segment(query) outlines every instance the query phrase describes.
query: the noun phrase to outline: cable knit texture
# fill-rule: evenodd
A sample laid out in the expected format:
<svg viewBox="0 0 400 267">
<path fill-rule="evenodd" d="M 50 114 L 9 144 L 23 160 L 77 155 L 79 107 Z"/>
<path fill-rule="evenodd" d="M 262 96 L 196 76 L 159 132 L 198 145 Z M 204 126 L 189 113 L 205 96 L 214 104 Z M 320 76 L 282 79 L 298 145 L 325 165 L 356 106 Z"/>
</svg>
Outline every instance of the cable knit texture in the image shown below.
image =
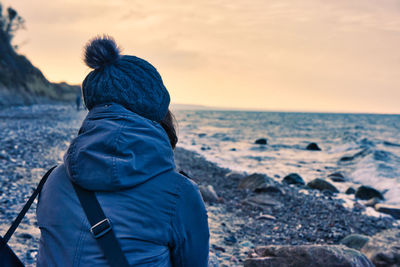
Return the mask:
<svg viewBox="0 0 400 267">
<path fill-rule="evenodd" d="M 100 104 L 115 103 L 122 105 L 128 109 L 148 119 L 158 122 L 162 120 L 167 113 L 170 101 L 170 97 L 168 92 L 164 85 L 161 77 L 157 70 L 147 61 L 135 56 L 125 55 L 123 56 L 119 55 L 119 49 L 111 37 L 104 36 L 98 37 L 89 42 L 85 51 L 85 63 L 94 70 L 88 74 L 83 83 L 82 87 L 84 99 L 86 107 L 90 110 L 95 106 Z"/>
</svg>

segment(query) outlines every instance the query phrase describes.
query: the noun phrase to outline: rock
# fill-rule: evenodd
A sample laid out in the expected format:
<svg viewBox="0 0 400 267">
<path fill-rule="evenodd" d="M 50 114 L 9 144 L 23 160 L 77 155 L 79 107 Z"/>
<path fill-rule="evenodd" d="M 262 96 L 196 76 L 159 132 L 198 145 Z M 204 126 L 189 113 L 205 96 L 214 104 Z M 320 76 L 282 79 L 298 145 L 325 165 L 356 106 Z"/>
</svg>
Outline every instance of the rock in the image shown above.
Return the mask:
<svg viewBox="0 0 400 267">
<path fill-rule="evenodd" d="M 199 188 L 200 194 L 201 192 L 202 197 L 205 202 L 213 203 L 217 202 L 219 198 L 214 189 L 212 185 L 204 186 L 205 185 L 200 185 Z"/>
<path fill-rule="evenodd" d="M 307 145 L 306 150 L 317 151 L 321 151 L 321 150 L 317 143 L 311 143 Z"/>
<path fill-rule="evenodd" d="M 394 218 L 398 220 L 400 220 L 400 207 L 393 206 L 391 205 L 381 204 L 377 204 L 376 203 L 375 208 L 378 212 L 380 212 L 391 215 Z"/>
<path fill-rule="evenodd" d="M 238 186 L 239 189 L 248 189 L 252 191 L 263 188 L 267 187 L 272 183 L 273 179 L 263 174 L 254 173 L 242 179 L 241 180 Z"/>
<path fill-rule="evenodd" d="M 264 193 L 275 194 L 279 194 L 283 195 L 284 194 L 282 190 L 279 187 L 275 186 L 265 186 L 267 187 L 256 188 L 254 191 L 254 192 L 259 193 Z"/>
<path fill-rule="evenodd" d="M 240 180 L 244 178 L 246 176 L 244 175 L 243 174 L 238 172 L 233 171 L 228 173 L 224 176 L 228 179 L 235 180 Z"/>
<path fill-rule="evenodd" d="M 199 133 L 198 136 L 200 138 L 204 137 L 208 134 L 204 133 Z"/>
<path fill-rule="evenodd" d="M 303 179 L 299 175 L 295 173 L 292 173 L 283 178 L 283 182 L 287 184 L 304 185 L 305 185 L 305 183 Z"/>
<path fill-rule="evenodd" d="M 339 172 L 334 172 L 336 173 L 329 174 L 328 177 L 329 178 L 333 181 L 336 182 L 345 182 L 346 180 L 344 176 Z"/>
<path fill-rule="evenodd" d="M 371 237 L 371 239 L 362 247 L 361 252 L 365 254 L 377 267 L 390 266 L 400 266 L 400 229 L 389 229 L 381 232 Z"/>
<path fill-rule="evenodd" d="M 365 255 L 356 250 L 348 248 L 342 245 L 309 245 L 287 246 L 276 246 L 272 245 L 265 247 L 257 247 L 254 251 L 256 252 L 249 254 L 250 258 L 246 259 L 244 263 L 244 267 L 257 267 L 278 266 L 293 267 L 304 266 L 315 267 L 319 266 L 330 267 L 344 266 L 363 267 L 372 267 L 374 266 Z"/>
<path fill-rule="evenodd" d="M 376 197 L 382 200 L 384 200 L 384 198 L 382 194 L 380 192 L 373 188 L 368 186 L 360 186 L 355 193 L 356 198 L 358 198 L 364 200 L 368 200 L 372 198 Z"/>
<path fill-rule="evenodd" d="M 226 251 L 225 248 L 218 246 L 214 244 L 213 243 L 212 247 L 214 250 L 224 252 Z"/>
<path fill-rule="evenodd" d="M 380 202 L 380 199 L 376 197 L 374 197 L 370 199 L 365 203 L 365 206 L 372 207 L 376 207 L 374 206 Z"/>
<path fill-rule="evenodd" d="M 357 234 L 350 234 L 342 239 L 340 242 L 340 244 L 342 244 L 350 248 L 357 249 L 355 250 L 360 250 L 369 240 L 370 239 L 368 236 Z"/>
<path fill-rule="evenodd" d="M 351 195 L 349 194 L 354 194 L 356 191 L 354 188 L 350 187 L 345 191 L 345 194 Z"/>
<path fill-rule="evenodd" d="M 316 189 L 322 191 L 326 190 L 334 193 L 338 193 L 339 191 L 337 188 L 330 183 L 322 179 L 318 178 L 316 178 L 308 183 L 307 186 L 308 186 L 313 189 Z"/>
<path fill-rule="evenodd" d="M 273 221 L 276 220 L 276 217 L 275 217 L 271 215 L 265 214 L 263 214 L 259 216 L 255 219 L 258 220 L 269 220 Z"/>
<path fill-rule="evenodd" d="M 230 235 L 230 236 L 224 238 L 224 241 L 225 243 L 230 245 L 233 244 L 237 243 L 237 240 L 235 236 L 234 235 Z"/>
<path fill-rule="evenodd" d="M 282 205 L 282 203 L 267 194 L 261 194 L 247 198 L 244 202 L 245 203 L 254 206 L 262 208 L 271 207 L 281 207 Z"/>
<path fill-rule="evenodd" d="M 267 143 L 267 139 L 265 138 L 259 138 L 261 139 L 257 139 L 255 142 L 255 144 L 266 145 Z"/>
</svg>

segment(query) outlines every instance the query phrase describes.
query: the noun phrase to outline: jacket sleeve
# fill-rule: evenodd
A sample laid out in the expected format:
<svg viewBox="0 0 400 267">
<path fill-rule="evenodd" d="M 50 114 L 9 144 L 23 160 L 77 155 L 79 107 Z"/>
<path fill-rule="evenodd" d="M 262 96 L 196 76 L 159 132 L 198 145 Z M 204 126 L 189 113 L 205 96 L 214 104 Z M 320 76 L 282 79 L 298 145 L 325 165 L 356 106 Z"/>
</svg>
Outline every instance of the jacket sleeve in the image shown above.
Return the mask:
<svg viewBox="0 0 400 267">
<path fill-rule="evenodd" d="M 181 189 L 180 195 L 177 201 L 176 212 L 172 220 L 173 240 L 174 240 L 171 253 L 171 258 L 174 266 L 207 267 L 208 265 L 209 241 L 209 233 L 207 212 L 203 201 L 197 186 L 195 183 L 190 180 L 185 178 L 185 181 Z"/>
</svg>

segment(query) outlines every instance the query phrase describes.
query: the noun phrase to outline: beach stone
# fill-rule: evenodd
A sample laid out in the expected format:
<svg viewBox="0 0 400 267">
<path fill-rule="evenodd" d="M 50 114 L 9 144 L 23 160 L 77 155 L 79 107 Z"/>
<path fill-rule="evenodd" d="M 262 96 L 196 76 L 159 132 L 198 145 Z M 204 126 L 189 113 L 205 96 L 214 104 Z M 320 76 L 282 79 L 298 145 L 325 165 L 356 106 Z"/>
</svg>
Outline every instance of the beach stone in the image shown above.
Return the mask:
<svg viewBox="0 0 400 267">
<path fill-rule="evenodd" d="M 360 186 L 355 193 L 356 198 L 358 198 L 364 200 L 368 200 L 375 197 L 380 199 L 383 200 L 384 200 L 384 198 L 382 194 L 380 192 L 373 188 L 368 186 Z"/>
<path fill-rule="evenodd" d="M 209 203 L 213 203 L 218 202 L 218 196 L 215 191 L 212 185 L 204 186 L 205 185 L 200 185 L 199 188 L 199 190 L 201 194 L 204 201 Z"/>
<path fill-rule="evenodd" d="M 315 189 L 322 191 L 326 190 L 334 193 L 338 193 L 339 191 L 337 188 L 330 183 L 322 179 L 318 178 L 317 178 L 306 184 L 310 187 L 310 188 Z"/>
<path fill-rule="evenodd" d="M 321 149 L 318 145 L 317 143 L 311 143 L 307 145 L 306 150 L 317 151 L 321 151 Z"/>
<path fill-rule="evenodd" d="M 282 205 L 282 203 L 274 198 L 267 194 L 258 194 L 258 195 L 250 197 L 247 198 L 244 202 L 244 203 L 248 204 L 262 208 L 273 207 L 281 207 Z"/>
<path fill-rule="evenodd" d="M 354 194 L 356 191 L 354 188 L 350 187 L 345 191 L 345 194 L 351 195 L 349 194 Z"/>
<path fill-rule="evenodd" d="M 340 244 L 342 244 L 350 248 L 352 248 L 358 250 L 359 250 L 369 241 L 370 237 L 364 235 L 358 234 L 350 234 L 342 239 L 340 242 Z"/>
<path fill-rule="evenodd" d="M 276 220 L 276 217 L 275 217 L 271 215 L 265 214 L 263 214 L 259 216 L 255 219 L 260 220 L 270 220 L 272 221 Z"/>
<path fill-rule="evenodd" d="M 282 182 L 283 182 L 287 184 L 304 185 L 305 185 L 305 183 L 301 176 L 296 173 L 291 173 L 283 178 Z"/>
<path fill-rule="evenodd" d="M 260 247 L 255 248 L 254 253 L 250 253 L 248 258 L 244 261 L 244 267 L 271 267 L 275 266 L 296 267 L 304 266 L 311 267 L 323 266 L 326 267 L 349 266 L 356 267 L 372 267 L 374 266 L 368 258 L 358 251 L 341 245 L 308 245 L 286 246 L 280 246 L 270 245 L 272 246 Z"/>
<path fill-rule="evenodd" d="M 377 204 L 376 203 L 375 208 L 378 212 L 380 212 L 391 215 L 394 218 L 398 220 L 400 220 L 400 207 L 390 205 L 382 204 Z"/>
<path fill-rule="evenodd" d="M 377 267 L 389 266 L 390 267 L 400 266 L 400 229 L 390 229 L 381 232 L 371 237 L 371 239 L 362 247 L 361 252 L 365 254 Z"/>
<path fill-rule="evenodd" d="M 272 182 L 272 178 L 269 177 L 263 174 L 254 173 L 242 179 L 241 180 L 238 186 L 239 189 L 248 189 L 252 191 L 263 188 L 268 187 Z"/>
<path fill-rule="evenodd" d="M 370 199 L 365 203 L 365 206 L 370 207 L 376 207 L 374 206 L 380 202 L 380 199 L 376 197 L 374 197 Z"/>
<path fill-rule="evenodd" d="M 243 173 L 233 171 L 228 173 L 224 176 L 228 179 L 235 180 L 240 180 L 244 178 L 246 176 L 242 174 Z"/>
<path fill-rule="evenodd" d="M 333 181 L 336 182 L 345 182 L 346 180 L 344 176 L 339 172 L 334 172 L 336 173 L 329 174 L 328 177 L 329 178 Z"/>
<path fill-rule="evenodd" d="M 257 139 L 255 142 L 255 144 L 266 145 L 267 143 L 267 139 L 265 138 L 259 138 L 261 139 Z"/>
<path fill-rule="evenodd" d="M 275 186 L 265 186 L 267 187 L 256 188 L 254 191 L 254 192 L 259 193 L 277 194 L 284 195 L 284 193 L 279 187 Z"/>
</svg>

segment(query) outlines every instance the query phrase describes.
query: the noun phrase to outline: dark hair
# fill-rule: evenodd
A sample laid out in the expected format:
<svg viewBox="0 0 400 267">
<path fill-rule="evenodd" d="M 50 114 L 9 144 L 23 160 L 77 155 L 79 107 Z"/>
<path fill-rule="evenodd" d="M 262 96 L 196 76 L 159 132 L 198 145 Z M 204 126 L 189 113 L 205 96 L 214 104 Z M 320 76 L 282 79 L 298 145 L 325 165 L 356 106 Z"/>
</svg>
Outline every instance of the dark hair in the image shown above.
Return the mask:
<svg viewBox="0 0 400 267">
<path fill-rule="evenodd" d="M 160 123 L 163 128 L 167 134 L 169 138 L 169 139 L 172 149 L 175 149 L 178 139 L 176 131 L 177 123 L 175 117 L 169 109 L 168 112 Z"/>
</svg>

